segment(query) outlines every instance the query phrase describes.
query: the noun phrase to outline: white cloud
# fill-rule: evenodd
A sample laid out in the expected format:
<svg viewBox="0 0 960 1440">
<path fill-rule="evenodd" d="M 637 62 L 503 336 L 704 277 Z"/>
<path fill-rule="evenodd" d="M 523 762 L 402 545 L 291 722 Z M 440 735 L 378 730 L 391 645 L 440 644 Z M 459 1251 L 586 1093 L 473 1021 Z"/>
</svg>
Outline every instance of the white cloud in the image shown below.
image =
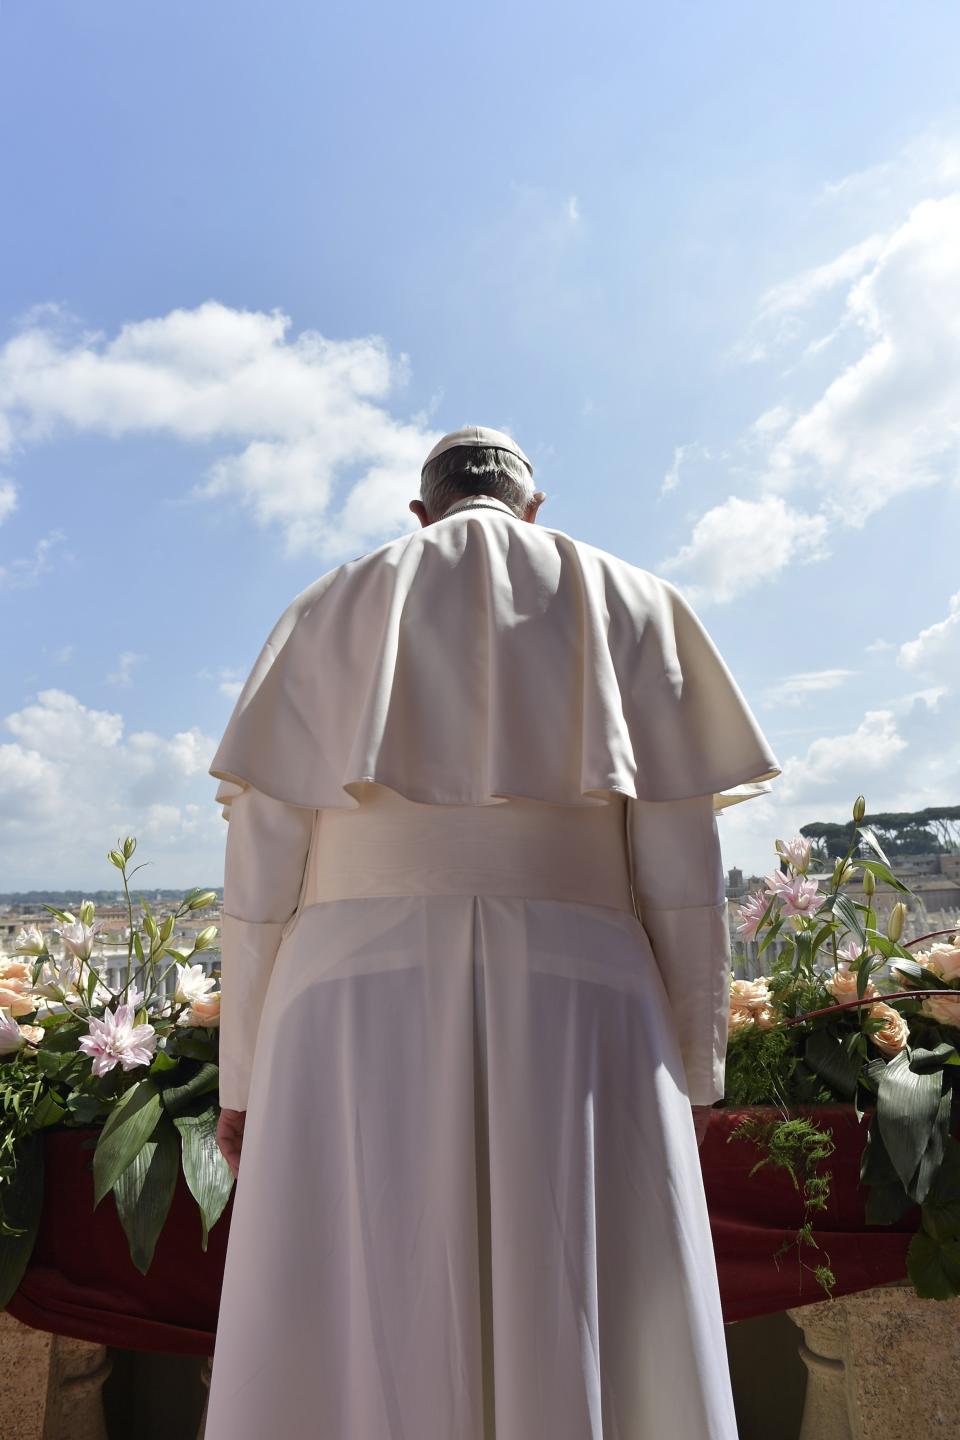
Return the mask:
<svg viewBox="0 0 960 1440">
<path fill-rule="evenodd" d="M 6 716 L 4 724 L 12 739 L 0 745 L 0 856 L 5 890 L 58 887 L 114 888 L 120 878 L 105 857 L 121 836 L 135 834 L 139 844 L 136 860 L 151 862 L 138 876 L 138 884 L 183 886 L 221 883 L 225 827 L 216 804 L 196 802 L 197 784 L 211 785 L 206 772 L 216 743 L 193 726 L 168 738 L 147 730 L 126 734 L 120 713 L 86 707 L 73 694 L 55 688 L 39 691 L 34 702 Z"/>
<path fill-rule="evenodd" d="M 905 669 L 955 680 L 960 672 L 960 589 L 949 598 L 950 612 L 946 618 L 922 630 L 916 638 L 901 645 L 897 655 L 897 663 Z"/>
<path fill-rule="evenodd" d="M 17 508 L 17 492 L 15 484 L 10 480 L 0 481 L 0 524 Z"/>
<path fill-rule="evenodd" d="M 797 672 L 765 690 L 763 694 L 763 701 L 769 707 L 778 707 L 782 705 L 798 705 L 812 695 L 818 695 L 825 691 L 835 689 L 858 672 L 848 669 L 836 668 L 817 671 Z"/>
<path fill-rule="evenodd" d="M 960 146 L 954 134 L 939 132 L 936 126 L 930 126 L 926 131 L 908 141 L 895 156 L 844 176 L 839 181 L 826 183 L 812 202 L 818 205 L 828 205 L 835 210 L 838 203 L 848 202 L 862 211 L 865 204 L 900 202 L 904 196 L 955 187 L 960 178 Z"/>
<path fill-rule="evenodd" d="M 658 570 L 667 575 L 680 570 L 694 579 L 675 582 L 694 607 L 729 600 L 772 578 L 796 559 L 808 563 L 824 558 L 827 523 L 822 515 L 808 515 L 790 508 L 780 497 L 770 496 L 754 501 L 731 497 L 706 512 L 695 524 L 691 541 L 674 555 L 661 561 Z"/>
<path fill-rule="evenodd" d="M 873 515 L 904 494 L 955 481 L 960 470 L 960 292 L 960 191 L 922 199 L 882 237 L 876 233 L 774 288 L 762 299 L 759 320 L 799 326 L 797 316 L 817 298 L 846 285 L 842 312 L 829 339 L 844 329 L 858 339 L 860 354 L 825 380 L 815 400 L 798 408 L 784 400 L 767 409 L 746 428 L 740 445 L 753 464 L 753 498 L 730 497 L 695 522 L 691 541 L 661 566 L 667 571 L 685 570 L 704 598 L 726 601 L 783 572 L 791 562 L 826 559 L 829 532 L 838 527 L 862 528 Z M 960 147 L 952 170 L 949 149 L 938 152 L 938 175 L 960 174 Z M 803 496 L 805 513 L 786 506 L 785 499 L 796 492 Z M 723 553 L 727 544 L 737 547 L 733 556 Z M 823 348 L 817 341 L 807 354 Z"/>
<path fill-rule="evenodd" d="M 841 523 L 858 527 L 896 496 L 943 481 L 956 468 L 960 433 L 960 330 L 954 320 L 960 306 L 960 198 L 960 194 L 919 203 L 883 249 L 874 267 L 850 289 L 846 308 L 864 335 L 866 347 L 861 357 L 833 379 L 809 410 L 797 417 L 771 450 L 762 484 L 779 492 L 800 486 L 821 492 L 828 515 Z"/>
<path fill-rule="evenodd" d="M 236 667 L 219 667 L 215 672 L 205 668 L 197 672 L 199 678 L 206 680 L 212 680 L 217 686 L 218 693 L 233 702 L 239 695 L 242 689 L 246 673 Z"/>
<path fill-rule="evenodd" d="M 132 670 L 133 666 L 144 659 L 143 655 L 130 651 L 125 651 L 120 654 L 117 670 L 109 673 L 105 678 L 106 683 L 120 687 L 128 687 L 132 685 Z"/>
<path fill-rule="evenodd" d="M 770 793 L 729 808 L 720 816 L 722 849 L 725 867 L 738 863 L 746 873 L 765 874 L 775 865 L 774 839 L 791 839 L 802 826 L 820 820 L 843 823 L 850 818 L 855 797 L 864 793 L 868 811 L 910 811 L 948 802 L 960 783 L 960 731 L 958 706 L 930 706 L 919 692 L 910 711 L 903 705 L 867 710 L 853 731 L 817 737 L 795 754 L 781 754 L 782 774 L 773 781 Z"/>
<path fill-rule="evenodd" d="M 153 434 L 220 448 L 205 477 L 192 491 L 193 501 L 236 500 L 261 526 L 277 528 L 290 554 L 307 549 L 329 559 L 355 552 L 416 525 L 407 503 L 418 493 L 420 464 L 441 433 L 427 427 L 421 415 L 402 422 L 387 411 L 386 400 L 408 380 L 408 357 L 391 357 L 381 336 L 334 341 L 313 330 L 290 336 L 290 318 L 277 310 L 267 313 L 236 310 L 212 300 L 193 308 L 126 324 L 111 338 L 100 332 L 78 333 L 51 307 L 32 312 L 21 329 L 0 350 L 0 414 L 5 420 L 5 449 L 11 453 L 71 429 L 117 437 Z"/>
<path fill-rule="evenodd" d="M 856 795 L 865 794 L 868 813 L 917 811 L 954 802 L 960 790 L 960 696 L 942 687 L 931 687 L 866 711 L 858 724 L 840 734 L 818 736 L 793 754 L 778 749 L 784 773 L 772 782 L 773 791 L 723 812 L 720 821 L 725 865 L 740 864 L 745 871 L 767 873 L 774 862 L 773 843 L 776 838 L 790 839 L 804 825 L 820 820 L 844 823 L 849 819 Z"/>
<path fill-rule="evenodd" d="M 565 213 L 570 223 L 575 224 L 580 220 L 581 216 L 578 199 L 576 195 L 572 195 L 566 200 Z"/>
<path fill-rule="evenodd" d="M 743 441 L 747 447 L 756 442 L 767 443 L 772 435 L 785 428 L 790 421 L 793 412 L 789 406 L 782 404 L 777 404 L 764 412 L 753 421 L 748 428 Z"/>
<path fill-rule="evenodd" d="M 51 567 L 50 553 L 54 547 L 66 538 L 63 530 L 55 529 L 35 542 L 32 555 L 25 557 L 17 557 L 8 563 L 0 566 L 0 588 L 27 588 L 36 584 L 41 576 L 49 571 Z"/>
<path fill-rule="evenodd" d="M 740 359 L 747 363 L 763 362 L 796 339 L 802 330 L 796 318 L 797 314 L 807 309 L 818 299 L 860 276 L 882 253 L 886 237 L 878 233 L 856 243 L 838 255 L 798 273 L 770 288 L 759 300 L 757 313 L 746 336 L 729 349 L 729 358 Z"/>
<path fill-rule="evenodd" d="M 812 742 L 804 756 L 785 764 L 783 778 L 778 783 L 782 799 L 789 799 L 791 794 L 826 787 L 835 788 L 845 780 L 849 787 L 874 774 L 883 774 L 907 747 L 907 742 L 898 732 L 894 715 L 889 710 L 868 710 L 855 731 L 845 734 L 820 738 Z"/>
<path fill-rule="evenodd" d="M 711 453 L 707 447 L 697 442 L 692 442 L 687 444 L 675 447 L 671 468 L 665 473 L 661 486 L 661 494 L 676 488 L 680 481 L 680 474 L 681 468 L 689 458 L 700 457 L 707 460 L 711 458 Z"/>
</svg>

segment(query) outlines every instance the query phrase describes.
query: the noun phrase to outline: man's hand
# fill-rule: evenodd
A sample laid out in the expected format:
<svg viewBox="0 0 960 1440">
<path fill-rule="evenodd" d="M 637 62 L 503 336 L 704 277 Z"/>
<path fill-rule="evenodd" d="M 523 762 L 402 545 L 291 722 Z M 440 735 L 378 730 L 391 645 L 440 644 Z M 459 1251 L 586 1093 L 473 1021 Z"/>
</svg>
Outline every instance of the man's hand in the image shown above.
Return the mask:
<svg viewBox="0 0 960 1440">
<path fill-rule="evenodd" d="M 706 1132 L 710 1116 L 714 1107 L 710 1105 L 691 1105 L 698 1148 L 701 1145 Z"/>
<path fill-rule="evenodd" d="M 218 1147 L 226 1160 L 236 1180 L 240 1161 L 246 1111 L 221 1108 L 216 1131 L 216 1140 Z"/>
</svg>

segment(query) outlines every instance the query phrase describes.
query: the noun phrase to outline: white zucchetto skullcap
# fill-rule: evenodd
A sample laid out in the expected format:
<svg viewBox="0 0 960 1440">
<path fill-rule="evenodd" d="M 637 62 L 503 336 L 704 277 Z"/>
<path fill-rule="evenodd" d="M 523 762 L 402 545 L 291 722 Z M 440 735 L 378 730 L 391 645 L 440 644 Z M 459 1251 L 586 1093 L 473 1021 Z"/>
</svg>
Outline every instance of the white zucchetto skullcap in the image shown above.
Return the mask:
<svg viewBox="0 0 960 1440">
<path fill-rule="evenodd" d="M 515 455 L 524 463 L 532 478 L 533 472 L 533 464 L 515 441 L 506 433 L 492 428 L 479 426 L 465 426 L 442 437 L 433 448 L 425 459 L 421 473 L 428 463 L 447 450 L 457 446 L 493 447 L 506 450 Z"/>
</svg>

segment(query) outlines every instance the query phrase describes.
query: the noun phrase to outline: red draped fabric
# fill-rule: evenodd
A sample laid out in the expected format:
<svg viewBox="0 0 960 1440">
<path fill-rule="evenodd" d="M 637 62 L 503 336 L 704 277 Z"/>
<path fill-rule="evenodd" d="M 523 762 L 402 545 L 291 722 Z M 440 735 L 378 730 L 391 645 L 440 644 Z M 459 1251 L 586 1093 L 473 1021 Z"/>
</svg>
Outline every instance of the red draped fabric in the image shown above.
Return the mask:
<svg viewBox="0 0 960 1440">
<path fill-rule="evenodd" d="M 171 1208 L 146 1277 L 134 1267 L 111 1195 L 92 1210 L 92 1149 L 81 1148 L 96 1130 L 51 1128 L 46 1134 L 45 1204 L 34 1251 L 21 1285 L 7 1308 L 17 1319 L 36 1328 L 119 1347 L 173 1353 L 212 1354 L 233 1194 L 202 1252 L 200 1213 L 180 1173 Z M 826 1210 L 812 1212 L 813 1233 L 821 1248 L 792 1246 L 776 1263 L 772 1255 L 784 1238 L 793 1238 L 803 1219 L 803 1200 L 787 1173 L 767 1165 L 751 1177 L 748 1173 L 761 1154 L 752 1143 L 727 1138 L 745 1114 L 774 1115 L 774 1110 L 714 1109 L 700 1152 L 726 1323 L 827 1298 L 809 1268 L 828 1259 L 836 1279 L 833 1295 L 851 1293 L 905 1277 L 907 1246 L 919 1223 L 919 1207 L 912 1207 L 895 1226 L 869 1226 L 863 1221 L 867 1191 L 859 1182 L 860 1157 L 866 1137 L 867 1118 L 859 1125 L 851 1105 L 812 1111 L 818 1123 L 832 1128 L 836 1150 L 819 1169 L 832 1171 L 831 1195 Z M 278 1223 L 282 1223 L 282 1196 L 278 1196 Z"/>
</svg>

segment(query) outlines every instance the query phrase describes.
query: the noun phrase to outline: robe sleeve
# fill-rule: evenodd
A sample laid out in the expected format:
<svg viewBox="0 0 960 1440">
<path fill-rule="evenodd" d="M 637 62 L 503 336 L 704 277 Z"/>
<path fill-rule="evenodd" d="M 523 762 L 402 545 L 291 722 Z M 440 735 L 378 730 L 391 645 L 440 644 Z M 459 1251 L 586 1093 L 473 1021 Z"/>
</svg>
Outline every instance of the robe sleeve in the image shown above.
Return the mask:
<svg viewBox="0 0 960 1440">
<path fill-rule="evenodd" d="M 219 1090 L 221 1107 L 244 1111 L 247 1106 L 252 1063 L 263 1002 L 285 927 L 299 908 L 306 865 L 316 811 L 274 799 L 249 785 L 235 785 L 223 813 L 229 822 L 225 854 L 221 948 L 219 1055 Z"/>
<path fill-rule="evenodd" d="M 731 950 L 722 856 L 712 793 L 675 801 L 650 801 L 628 798 L 628 828 L 632 882 L 637 906 L 668 996 L 681 1051 L 691 1105 L 710 1105 L 723 1097 L 729 1017 Z"/>
</svg>

